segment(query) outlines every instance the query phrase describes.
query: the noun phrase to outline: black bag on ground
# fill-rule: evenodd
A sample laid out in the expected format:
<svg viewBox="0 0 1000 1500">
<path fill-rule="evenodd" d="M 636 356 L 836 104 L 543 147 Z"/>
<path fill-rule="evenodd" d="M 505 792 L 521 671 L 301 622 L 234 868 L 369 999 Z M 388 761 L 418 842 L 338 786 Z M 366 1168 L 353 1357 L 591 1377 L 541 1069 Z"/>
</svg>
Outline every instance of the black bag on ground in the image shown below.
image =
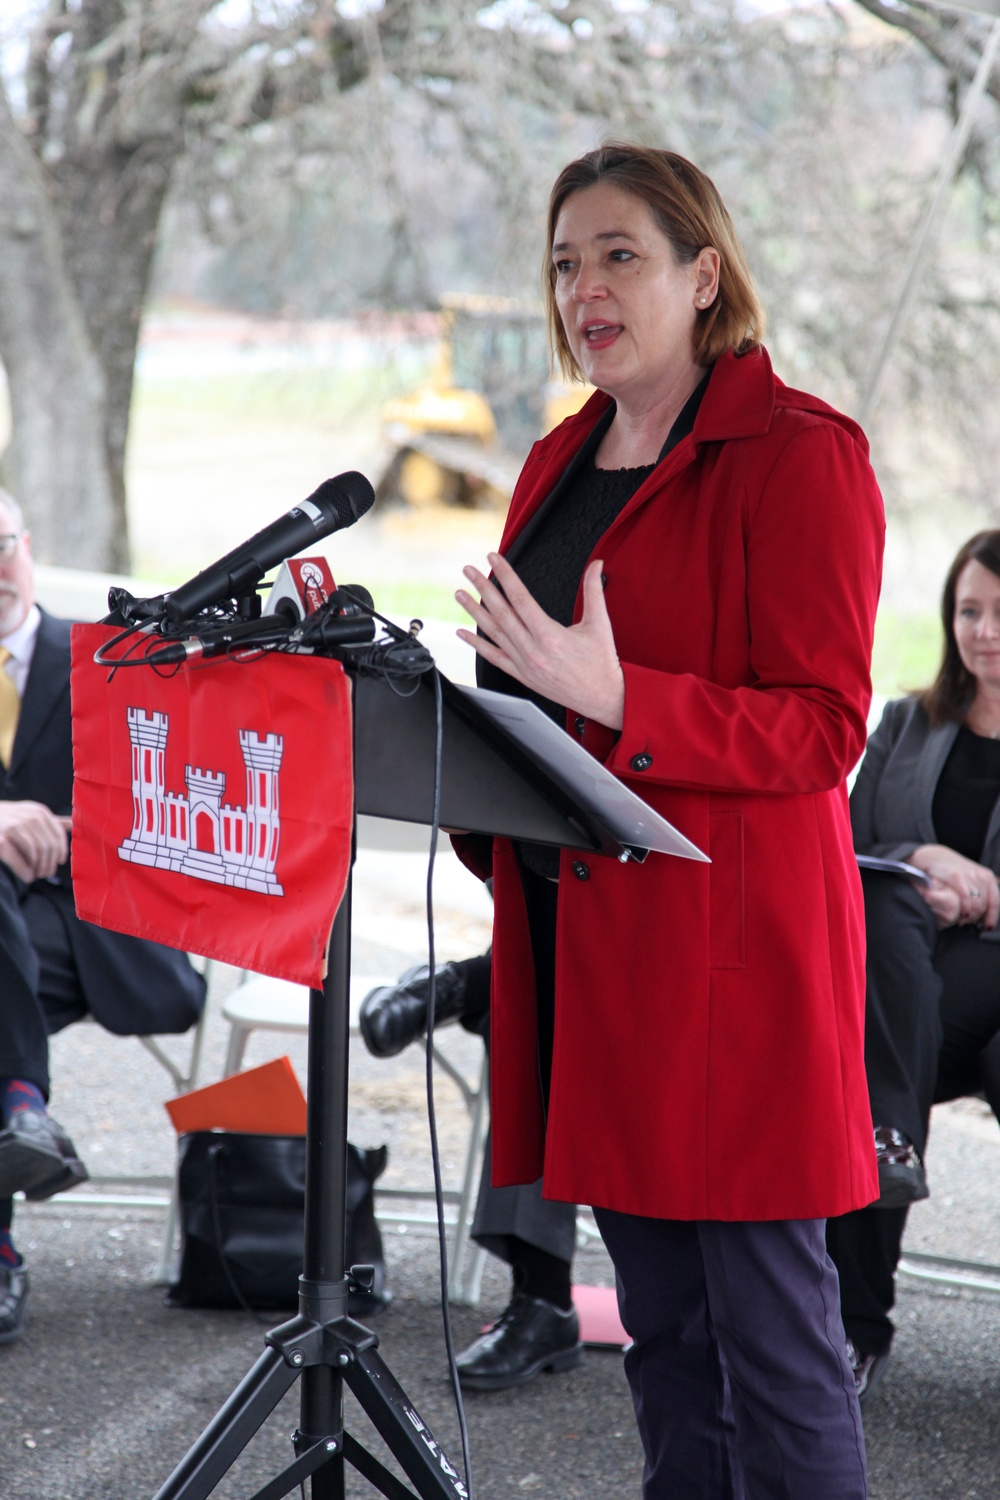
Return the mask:
<svg viewBox="0 0 1000 1500">
<path fill-rule="evenodd" d="M 179 1137 L 178 1181 L 181 1246 L 179 1275 L 165 1297 L 170 1307 L 295 1309 L 303 1260 L 305 1164 L 305 1136 L 264 1135 L 201 1130 Z M 348 1142 L 345 1265 L 373 1264 L 376 1274 L 371 1294 L 351 1294 L 350 1311 L 354 1317 L 376 1312 L 391 1299 L 386 1287 L 382 1241 L 374 1210 L 374 1182 L 386 1168 L 387 1148 L 362 1150 Z"/>
</svg>

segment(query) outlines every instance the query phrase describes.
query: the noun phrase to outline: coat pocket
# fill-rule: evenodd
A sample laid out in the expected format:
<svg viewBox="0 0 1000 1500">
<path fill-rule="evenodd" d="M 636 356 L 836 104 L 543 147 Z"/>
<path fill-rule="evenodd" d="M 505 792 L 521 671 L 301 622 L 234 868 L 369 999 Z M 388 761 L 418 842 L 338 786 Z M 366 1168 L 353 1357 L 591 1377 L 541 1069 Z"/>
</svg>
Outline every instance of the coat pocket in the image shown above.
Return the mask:
<svg viewBox="0 0 1000 1500">
<path fill-rule="evenodd" d="M 709 918 L 710 927 L 709 958 L 711 968 L 739 968 L 745 965 L 745 925 L 743 815 L 737 811 L 710 812 L 710 857 L 712 861 L 710 875 Z"/>
</svg>

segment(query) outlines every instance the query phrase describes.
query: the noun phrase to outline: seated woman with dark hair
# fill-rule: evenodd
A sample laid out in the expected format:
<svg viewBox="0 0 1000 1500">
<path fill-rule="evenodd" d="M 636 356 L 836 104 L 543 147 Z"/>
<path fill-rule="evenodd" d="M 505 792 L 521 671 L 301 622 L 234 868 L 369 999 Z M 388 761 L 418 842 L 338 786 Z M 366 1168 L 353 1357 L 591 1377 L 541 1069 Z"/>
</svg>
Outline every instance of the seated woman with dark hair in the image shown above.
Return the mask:
<svg viewBox="0 0 1000 1500">
<path fill-rule="evenodd" d="M 931 1104 L 982 1090 L 1000 1118 L 1000 704 L 1000 529 L 978 533 L 962 546 L 949 569 L 941 602 L 946 647 L 934 684 L 922 693 L 889 703 L 868 748 L 850 801 L 856 853 L 904 862 L 924 872 L 927 885 L 877 871 L 862 870 L 867 930 L 865 1057 L 879 1165 L 881 1196 L 876 1204 L 828 1222 L 828 1247 L 840 1273 L 843 1316 L 860 1396 L 869 1394 L 887 1359 L 892 1335 L 893 1279 L 909 1204 L 928 1195 L 923 1163 Z"/>
</svg>

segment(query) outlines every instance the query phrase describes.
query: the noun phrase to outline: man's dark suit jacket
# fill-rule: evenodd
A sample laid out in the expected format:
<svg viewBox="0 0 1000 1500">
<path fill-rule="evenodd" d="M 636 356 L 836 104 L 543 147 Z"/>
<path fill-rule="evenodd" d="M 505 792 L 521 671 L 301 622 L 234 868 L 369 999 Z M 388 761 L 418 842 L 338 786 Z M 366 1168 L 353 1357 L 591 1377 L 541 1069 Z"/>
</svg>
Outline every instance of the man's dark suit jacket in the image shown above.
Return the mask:
<svg viewBox="0 0 1000 1500">
<path fill-rule="evenodd" d="M 94 1018 L 109 1031 L 123 1035 L 184 1032 L 199 1018 L 206 987 L 184 952 L 108 930 L 80 920 L 75 913 L 70 870 L 68 863 L 59 870 L 57 883 L 39 881 L 32 887 L 56 905 L 69 936 L 85 1000 Z M 0 798 L 10 801 L 32 800 L 44 804 L 59 815 L 71 813 L 73 776 L 70 698 L 70 623 L 43 612 L 22 703 L 10 765 L 0 784 Z"/>
</svg>

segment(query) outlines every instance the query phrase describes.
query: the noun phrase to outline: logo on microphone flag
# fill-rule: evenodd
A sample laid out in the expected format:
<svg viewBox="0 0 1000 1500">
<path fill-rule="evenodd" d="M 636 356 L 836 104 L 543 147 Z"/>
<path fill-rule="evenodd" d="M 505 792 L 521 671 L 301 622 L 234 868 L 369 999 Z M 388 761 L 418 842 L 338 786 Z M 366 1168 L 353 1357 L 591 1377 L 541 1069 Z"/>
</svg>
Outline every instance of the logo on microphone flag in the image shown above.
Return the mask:
<svg viewBox="0 0 1000 1500">
<path fill-rule="evenodd" d="M 112 675 L 92 658 L 117 632 L 104 625 L 76 625 L 73 630 L 72 692 L 74 771 L 72 866 L 77 912 L 86 921 L 312 987 L 323 983 L 329 930 L 346 885 L 350 862 L 353 804 L 350 686 L 340 664 L 327 659 L 269 653 L 251 660 L 184 663 L 170 676 L 147 667 L 124 667 Z"/>
</svg>

